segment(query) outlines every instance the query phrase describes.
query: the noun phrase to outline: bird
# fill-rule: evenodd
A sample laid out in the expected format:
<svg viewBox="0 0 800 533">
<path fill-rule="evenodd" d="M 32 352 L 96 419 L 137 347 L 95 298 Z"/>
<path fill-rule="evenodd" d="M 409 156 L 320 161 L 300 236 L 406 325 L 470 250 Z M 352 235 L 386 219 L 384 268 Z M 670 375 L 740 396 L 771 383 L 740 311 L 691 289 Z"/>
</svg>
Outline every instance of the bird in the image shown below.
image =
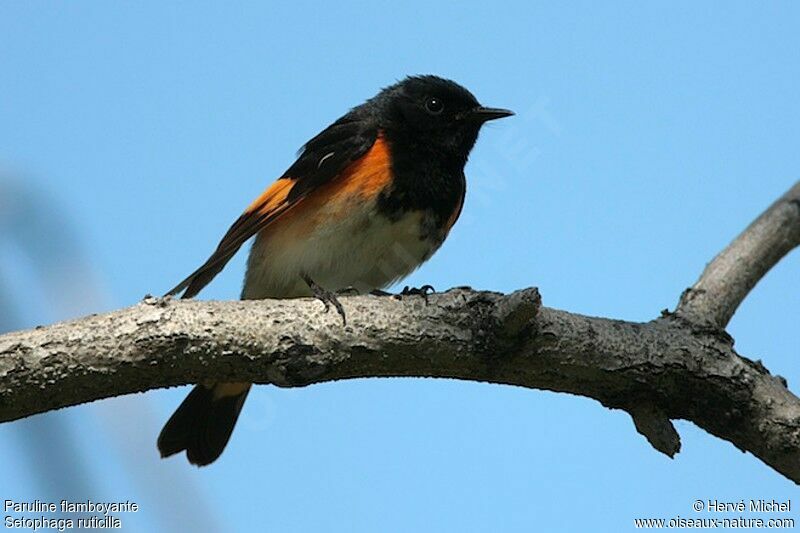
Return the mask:
<svg viewBox="0 0 800 533">
<path fill-rule="evenodd" d="M 255 237 L 248 257 L 241 299 L 316 297 L 324 303 L 326 312 L 332 305 L 346 323 L 346 314 L 336 295 L 344 291 L 388 295 L 384 290 L 416 269 L 438 250 L 462 212 L 466 189 L 465 166 L 483 123 L 515 114 L 510 110 L 482 106 L 471 92 L 454 81 L 433 75 L 414 75 L 402 79 L 352 109 L 308 141 L 300 150 L 296 161 L 251 204 L 231 226 L 207 261 L 166 294 L 190 299 L 199 293 L 223 268 L 245 242 Z M 252 384 L 207 382 L 197 384 L 166 423 L 156 442 L 162 458 L 185 451 L 188 461 L 197 466 L 209 465 L 220 456 L 228 442 Z M 429 285 L 418 289 L 405 288 L 401 295 L 428 294 Z"/>
</svg>

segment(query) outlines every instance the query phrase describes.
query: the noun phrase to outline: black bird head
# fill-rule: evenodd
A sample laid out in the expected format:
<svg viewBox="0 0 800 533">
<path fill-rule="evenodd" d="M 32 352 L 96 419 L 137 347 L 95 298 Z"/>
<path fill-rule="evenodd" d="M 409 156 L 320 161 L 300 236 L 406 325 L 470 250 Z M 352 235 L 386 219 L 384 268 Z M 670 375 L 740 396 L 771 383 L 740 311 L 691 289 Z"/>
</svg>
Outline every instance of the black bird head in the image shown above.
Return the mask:
<svg viewBox="0 0 800 533">
<path fill-rule="evenodd" d="M 381 127 L 392 139 L 417 150 L 431 151 L 454 158 L 463 164 L 476 141 L 481 126 L 487 121 L 514 115 L 510 110 L 483 107 L 471 92 L 453 81 L 430 75 L 408 77 L 394 85 L 385 88 L 365 105 L 379 122 Z"/>
</svg>

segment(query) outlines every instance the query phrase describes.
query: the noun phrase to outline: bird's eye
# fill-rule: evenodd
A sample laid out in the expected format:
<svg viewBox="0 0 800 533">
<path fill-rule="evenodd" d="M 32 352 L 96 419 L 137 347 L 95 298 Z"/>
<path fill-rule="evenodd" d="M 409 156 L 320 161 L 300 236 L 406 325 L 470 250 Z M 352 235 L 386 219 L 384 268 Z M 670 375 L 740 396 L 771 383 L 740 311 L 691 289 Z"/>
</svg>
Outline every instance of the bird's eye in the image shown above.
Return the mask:
<svg viewBox="0 0 800 533">
<path fill-rule="evenodd" d="M 426 100 L 425 104 L 425 108 L 428 113 L 432 115 L 437 115 L 441 113 L 444 109 L 444 103 L 439 98 L 431 97 Z"/>
</svg>

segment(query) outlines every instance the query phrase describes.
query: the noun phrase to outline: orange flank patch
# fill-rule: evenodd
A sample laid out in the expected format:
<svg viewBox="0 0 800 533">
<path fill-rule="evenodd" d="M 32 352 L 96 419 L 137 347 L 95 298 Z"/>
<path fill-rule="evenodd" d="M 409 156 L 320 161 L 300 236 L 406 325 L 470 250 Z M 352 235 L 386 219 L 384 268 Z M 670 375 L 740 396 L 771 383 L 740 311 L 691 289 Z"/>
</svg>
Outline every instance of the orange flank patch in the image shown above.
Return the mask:
<svg viewBox="0 0 800 533">
<path fill-rule="evenodd" d="M 262 237 L 278 238 L 290 242 L 296 239 L 301 239 L 320 225 L 330 224 L 351 214 L 353 210 L 373 201 L 382 190 L 391 183 L 391 168 L 389 146 L 380 135 L 366 154 L 343 169 L 338 176 L 314 190 L 295 204 L 288 207 L 277 219 L 262 230 Z M 281 203 L 272 199 L 282 198 L 284 202 L 289 190 L 277 190 L 273 196 L 269 194 L 276 187 L 274 185 L 264 193 L 264 206 L 258 210 L 262 214 L 280 207 Z M 258 199 L 251 208 L 258 208 Z M 294 180 L 279 180 L 293 184 Z"/>
<path fill-rule="evenodd" d="M 343 169 L 339 176 L 324 184 L 301 199 L 291 209 L 291 215 L 288 211 L 275 223 L 312 216 L 325 206 L 330 206 L 332 210 L 326 210 L 328 216 L 335 216 L 336 205 L 341 204 L 342 208 L 354 201 L 370 201 L 391 182 L 389 146 L 380 135 L 366 154 Z M 246 208 L 245 214 L 256 213 L 266 215 L 275 211 L 279 208 L 285 206 L 287 198 L 296 181 L 295 179 L 279 179 Z M 306 221 L 312 224 L 312 219 Z M 345 211 L 340 215 L 347 215 Z"/>
<path fill-rule="evenodd" d="M 455 223 L 459 217 L 462 210 L 463 204 L 463 198 L 459 200 L 459 201 L 457 206 L 446 222 L 446 232 L 449 232 L 452 227 Z"/>
<path fill-rule="evenodd" d="M 391 162 L 388 144 L 383 137 L 379 136 L 367 154 L 352 163 L 344 169 L 341 175 L 320 189 L 321 196 L 335 202 L 337 198 L 358 195 L 366 199 L 372 199 L 391 182 Z"/>
</svg>

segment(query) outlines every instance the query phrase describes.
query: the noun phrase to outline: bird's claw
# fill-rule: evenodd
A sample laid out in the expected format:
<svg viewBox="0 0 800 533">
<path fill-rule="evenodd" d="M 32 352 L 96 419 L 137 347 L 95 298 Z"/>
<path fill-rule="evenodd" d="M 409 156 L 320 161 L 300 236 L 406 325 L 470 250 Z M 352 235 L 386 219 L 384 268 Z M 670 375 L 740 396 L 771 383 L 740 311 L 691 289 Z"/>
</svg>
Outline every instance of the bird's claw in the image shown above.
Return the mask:
<svg viewBox="0 0 800 533">
<path fill-rule="evenodd" d="M 414 296 L 418 295 L 423 297 L 426 304 L 428 304 L 428 296 L 436 292 L 433 286 L 427 284 L 418 288 L 414 287 L 405 286 L 403 290 L 397 294 L 393 294 L 379 289 L 371 290 L 370 295 L 384 297 L 389 296 L 399 300 L 406 296 Z"/>
<path fill-rule="evenodd" d="M 426 305 L 429 303 L 428 296 L 436 292 L 432 285 L 427 284 L 418 288 L 406 286 L 397 297 L 400 299 L 405 296 L 412 296 L 417 295 L 422 296 L 424 300 Z"/>
<path fill-rule="evenodd" d="M 315 282 L 307 275 L 303 275 L 302 277 L 312 291 L 313 296 L 324 304 L 324 312 L 329 312 L 331 305 L 335 308 L 337 312 L 341 317 L 344 325 L 346 325 L 346 315 L 343 307 L 339 301 L 335 293 L 322 287 Z"/>
</svg>

